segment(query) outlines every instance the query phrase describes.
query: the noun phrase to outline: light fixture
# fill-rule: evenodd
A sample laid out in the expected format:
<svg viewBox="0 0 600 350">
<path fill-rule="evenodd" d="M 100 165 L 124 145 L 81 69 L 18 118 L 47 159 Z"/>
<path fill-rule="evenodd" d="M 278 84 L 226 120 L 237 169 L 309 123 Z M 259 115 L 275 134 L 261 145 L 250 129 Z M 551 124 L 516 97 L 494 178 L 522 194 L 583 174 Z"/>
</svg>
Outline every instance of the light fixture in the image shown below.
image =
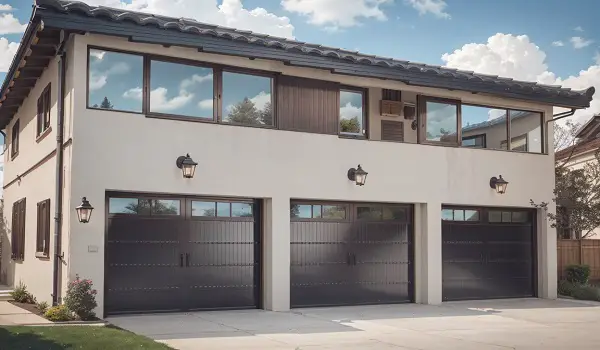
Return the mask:
<svg viewBox="0 0 600 350">
<path fill-rule="evenodd" d="M 501 174 L 500 174 L 498 178 L 494 177 L 493 176 L 490 180 L 490 186 L 493 190 L 494 188 L 498 194 L 504 194 L 506 191 L 506 187 L 507 189 L 508 182 L 503 179 Z"/>
<path fill-rule="evenodd" d="M 90 204 L 86 197 L 82 197 L 82 203 L 77 207 L 76 208 L 78 219 L 80 223 L 88 223 L 90 220 L 93 209 L 94 209 Z"/>
<path fill-rule="evenodd" d="M 351 181 L 355 181 L 356 185 L 359 186 L 363 186 L 365 183 L 368 173 L 361 168 L 360 164 L 355 168 L 350 168 L 348 171 L 347 175 L 349 180 Z"/>
<path fill-rule="evenodd" d="M 195 174 L 195 170 L 198 163 L 194 162 L 188 153 L 186 156 L 181 156 L 177 158 L 176 163 L 177 167 L 181 169 L 182 169 L 183 177 L 186 178 L 193 178 L 194 174 Z"/>
</svg>

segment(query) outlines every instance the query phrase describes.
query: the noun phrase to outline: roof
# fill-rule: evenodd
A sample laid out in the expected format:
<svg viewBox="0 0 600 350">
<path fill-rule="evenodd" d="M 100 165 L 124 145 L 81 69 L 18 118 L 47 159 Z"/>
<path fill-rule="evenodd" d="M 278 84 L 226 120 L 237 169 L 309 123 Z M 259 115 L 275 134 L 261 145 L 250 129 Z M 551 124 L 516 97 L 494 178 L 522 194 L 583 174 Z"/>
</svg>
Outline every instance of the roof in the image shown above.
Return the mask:
<svg viewBox="0 0 600 350">
<path fill-rule="evenodd" d="M 507 114 L 505 113 L 500 116 L 493 119 L 474 124 L 468 125 L 463 127 L 462 130 L 463 133 L 466 132 L 490 127 L 501 124 L 506 124 L 506 118 Z M 536 112 L 524 111 L 511 111 L 511 121 L 518 119 Z"/>
<path fill-rule="evenodd" d="M 596 138 L 576 143 L 576 144 L 563 149 L 555 153 L 555 160 L 562 160 L 571 157 L 579 155 L 600 149 L 600 138 Z"/>
<path fill-rule="evenodd" d="M 600 124 L 600 114 L 596 114 L 591 118 L 579 129 L 574 137 L 587 139 L 591 138 L 595 138 L 599 132 Z"/>
<path fill-rule="evenodd" d="M 37 46 L 34 38 L 36 33 L 61 30 L 67 33 L 93 33 L 125 37 L 134 42 L 191 47 L 203 52 L 282 61 L 289 65 L 324 69 L 339 74 L 395 80 L 411 85 L 440 88 L 490 94 L 568 108 L 588 108 L 595 91 L 593 87 L 579 91 L 557 86 L 545 85 L 431 65 L 366 54 L 240 30 L 202 23 L 191 19 L 177 18 L 98 6 L 91 6 L 79 1 L 61 0 L 35 0 L 32 17 L 18 51 L 0 91 L 0 103 L 9 98 L 10 84 L 16 83 L 20 69 L 26 67 L 30 58 L 36 58 L 29 51 Z M 10 110 L 0 105 L 0 128 L 4 128 L 26 96 L 12 99 Z"/>
</svg>

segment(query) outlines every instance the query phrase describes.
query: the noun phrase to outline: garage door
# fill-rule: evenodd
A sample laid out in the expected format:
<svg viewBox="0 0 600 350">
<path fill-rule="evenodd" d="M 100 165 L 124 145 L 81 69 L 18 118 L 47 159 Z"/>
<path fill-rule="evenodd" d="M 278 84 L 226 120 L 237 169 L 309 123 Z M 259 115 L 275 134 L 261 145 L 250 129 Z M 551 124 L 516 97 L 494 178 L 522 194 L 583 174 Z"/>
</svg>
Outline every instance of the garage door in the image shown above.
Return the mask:
<svg viewBox="0 0 600 350">
<path fill-rule="evenodd" d="M 291 202 L 291 306 L 296 307 L 411 302 L 413 298 L 412 206 L 405 205 L 306 202 Z"/>
<path fill-rule="evenodd" d="M 257 308 L 259 300 L 260 248 L 258 222 L 260 204 L 251 200 L 206 199 L 202 198 L 136 196 L 128 194 L 109 196 L 107 208 L 107 228 L 105 266 L 105 312 L 109 314 L 139 312 L 243 308 Z"/>
<path fill-rule="evenodd" d="M 444 207 L 442 211 L 443 261 L 443 301 L 458 300 L 527 297 L 535 297 L 535 264 L 534 211 L 508 209 Z"/>
</svg>

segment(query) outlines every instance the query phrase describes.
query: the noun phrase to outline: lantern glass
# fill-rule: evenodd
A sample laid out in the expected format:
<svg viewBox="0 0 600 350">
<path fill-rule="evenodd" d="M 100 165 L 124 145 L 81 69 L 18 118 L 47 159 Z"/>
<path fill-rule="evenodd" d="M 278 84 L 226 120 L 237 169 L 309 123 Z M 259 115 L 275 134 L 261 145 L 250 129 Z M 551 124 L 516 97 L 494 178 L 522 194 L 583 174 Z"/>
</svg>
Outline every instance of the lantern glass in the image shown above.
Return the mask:
<svg viewBox="0 0 600 350">
<path fill-rule="evenodd" d="M 504 194 L 506 191 L 507 183 L 505 182 L 503 183 L 497 183 L 496 186 L 497 193 L 502 194 Z"/>
<path fill-rule="evenodd" d="M 196 164 L 185 164 L 185 162 L 182 166 L 182 170 L 184 178 L 193 178 L 194 174 L 195 174 Z"/>
<path fill-rule="evenodd" d="M 87 223 L 90 221 L 92 212 L 94 208 L 92 207 L 86 197 L 82 197 L 82 202 L 76 209 L 75 207 L 79 222 L 83 223 Z"/>
<path fill-rule="evenodd" d="M 357 171 L 355 175 L 355 177 L 356 185 L 361 186 L 362 186 L 365 184 L 367 175 L 368 173 L 361 171 L 362 172 Z"/>
</svg>

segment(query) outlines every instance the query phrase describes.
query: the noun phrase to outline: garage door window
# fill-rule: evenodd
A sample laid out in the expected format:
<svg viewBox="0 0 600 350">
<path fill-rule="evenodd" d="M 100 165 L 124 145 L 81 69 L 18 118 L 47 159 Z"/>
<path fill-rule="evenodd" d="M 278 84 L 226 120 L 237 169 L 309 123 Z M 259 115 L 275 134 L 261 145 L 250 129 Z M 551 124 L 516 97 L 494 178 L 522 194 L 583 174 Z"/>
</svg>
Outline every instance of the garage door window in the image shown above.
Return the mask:
<svg viewBox="0 0 600 350">
<path fill-rule="evenodd" d="M 465 221 L 470 222 L 468 221 L 476 222 L 480 220 L 480 215 L 479 210 L 463 209 L 442 209 L 442 220 L 447 221 Z"/>
<path fill-rule="evenodd" d="M 229 218 L 227 217 L 236 218 L 249 218 L 253 217 L 253 209 L 252 204 L 249 203 L 237 202 L 192 201 L 192 216 L 197 217 L 210 217 Z"/>
<path fill-rule="evenodd" d="M 524 223 L 530 221 L 529 213 L 525 211 L 498 211 L 490 210 L 488 213 L 488 218 L 489 222 L 494 223 Z"/>
<path fill-rule="evenodd" d="M 343 205 L 315 204 L 292 204 L 290 208 L 290 219 L 312 219 L 335 220 L 345 220 L 347 217 L 347 206 Z"/>
<path fill-rule="evenodd" d="M 123 214 L 130 215 L 150 215 L 154 216 L 171 215 L 180 215 L 181 209 L 181 205 L 180 200 L 164 199 L 153 199 L 131 198 L 109 198 L 109 214 L 115 214 L 119 215 Z"/>
</svg>

